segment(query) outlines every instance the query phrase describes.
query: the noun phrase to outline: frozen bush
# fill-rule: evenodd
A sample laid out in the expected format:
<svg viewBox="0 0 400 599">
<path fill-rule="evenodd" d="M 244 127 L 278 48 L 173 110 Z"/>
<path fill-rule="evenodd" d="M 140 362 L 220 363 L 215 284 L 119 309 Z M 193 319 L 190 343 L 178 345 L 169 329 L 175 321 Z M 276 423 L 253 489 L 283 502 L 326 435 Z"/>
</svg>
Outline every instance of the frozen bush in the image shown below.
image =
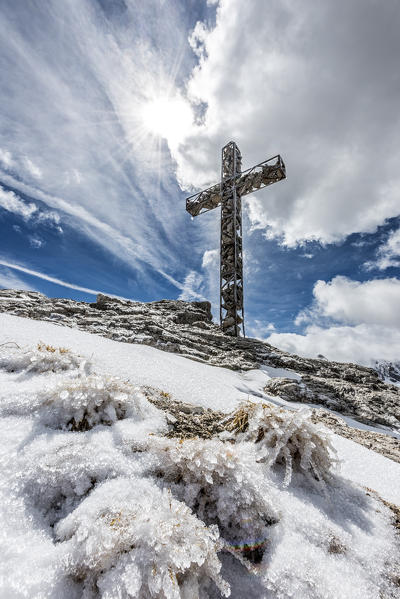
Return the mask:
<svg viewBox="0 0 400 599">
<path fill-rule="evenodd" d="M 15 344 L 7 344 L 0 348 L 0 369 L 4 369 L 8 372 L 33 373 L 38 374 L 53 372 L 55 373 L 64 372 L 70 370 L 78 370 L 85 374 L 89 374 L 92 368 L 91 363 L 81 356 L 75 354 L 68 349 L 60 347 L 57 348 L 41 342 L 34 348 L 21 348 Z"/>
<path fill-rule="evenodd" d="M 332 469 L 336 461 L 336 452 L 330 440 L 330 433 L 325 429 L 313 423 L 311 419 L 312 411 L 306 408 L 295 412 L 263 403 L 248 402 L 243 404 L 227 420 L 225 424 L 227 430 L 232 432 L 236 441 L 249 441 L 255 443 L 259 452 L 258 460 L 262 459 L 268 466 L 283 462 L 285 463 L 285 469 L 284 486 L 290 483 L 293 470 L 302 472 L 312 480 L 322 483 L 330 479 Z"/>
<path fill-rule="evenodd" d="M 216 554 L 220 547 L 217 527 L 208 528 L 192 514 L 187 506 L 175 500 L 167 490 L 162 491 L 148 480 L 124 478 L 106 482 L 94 490 L 89 497 L 82 502 L 78 508 L 58 524 L 55 529 L 58 539 L 68 543 L 67 570 L 73 577 L 83 581 L 84 598 L 121 599 L 129 598 L 142 599 L 199 599 L 204 596 L 202 589 L 212 579 L 225 597 L 230 595 L 229 585 L 219 575 L 221 565 Z"/>
<path fill-rule="evenodd" d="M 254 445 L 243 443 L 237 446 L 217 440 L 206 440 L 196 439 L 180 440 L 153 437 L 148 449 L 153 456 L 153 473 L 164 481 L 176 496 L 190 506 L 206 524 L 217 524 L 223 537 L 229 546 L 256 563 L 261 560 L 271 535 L 271 525 L 278 521 L 278 514 L 271 500 L 272 492 L 262 468 L 256 463 L 256 455 Z"/>
<path fill-rule="evenodd" d="M 140 389 L 115 377 L 104 375 L 94 375 L 80 379 L 75 379 L 64 381 L 55 387 L 44 391 L 39 394 L 39 400 L 40 406 L 38 410 L 41 422 L 51 427 L 75 431 L 87 431 L 100 424 L 111 425 L 118 420 L 125 418 L 132 418 L 139 421 L 148 418 L 160 419 L 160 413 L 146 398 Z"/>
<path fill-rule="evenodd" d="M 135 472 L 136 462 L 125 456 L 113 446 L 111 433 L 107 431 L 102 431 L 94 435 L 72 435 L 64 433 L 58 433 L 50 438 L 46 435 L 41 435 L 25 448 L 19 460 L 20 466 L 16 481 L 16 485 L 22 488 L 24 494 L 34 506 L 38 508 L 46 518 L 47 522 L 51 525 L 71 512 L 95 485 L 107 479 L 111 479 L 123 475 L 127 476 Z"/>
</svg>

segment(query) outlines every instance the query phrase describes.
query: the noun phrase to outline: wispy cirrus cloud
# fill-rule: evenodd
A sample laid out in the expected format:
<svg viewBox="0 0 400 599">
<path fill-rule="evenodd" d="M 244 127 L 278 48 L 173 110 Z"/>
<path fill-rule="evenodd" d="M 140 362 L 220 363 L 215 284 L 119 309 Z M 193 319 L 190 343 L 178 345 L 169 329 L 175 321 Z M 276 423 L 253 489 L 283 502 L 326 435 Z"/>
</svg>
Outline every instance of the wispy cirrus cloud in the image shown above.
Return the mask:
<svg viewBox="0 0 400 599">
<path fill-rule="evenodd" d="M 27 203 L 22 200 L 18 195 L 11 191 L 9 191 L 0 186 L 0 207 L 7 211 L 15 214 L 21 216 L 25 220 L 31 219 L 33 215 L 38 211 L 37 206 L 32 202 Z"/>
<path fill-rule="evenodd" d="M 0 267 L 0 288 L 9 289 L 20 289 L 31 290 L 36 291 L 35 287 L 34 287 L 23 280 L 12 270 L 8 268 L 4 268 L 4 264 L 2 269 Z"/>
<path fill-rule="evenodd" d="M 171 109 L 180 96 L 180 87 L 194 61 L 188 41 L 188 24 L 179 5 L 162 5 L 157 2 L 140 3 L 133 1 L 120 2 L 117 8 L 87 0 L 73 0 L 67 4 L 53 0 L 47 5 L 26 5 L 22 11 L 12 2 L 5 2 L 0 19 L 2 63 L 7 76 L 0 90 L 4 126 L 0 135 L 2 166 L 0 180 L 16 189 L 68 215 L 76 228 L 139 272 L 151 268 L 180 290 L 184 288 L 182 261 L 183 254 L 190 260 L 193 250 L 186 227 L 189 221 L 184 208 L 183 196 L 176 182 L 168 148 L 162 140 L 162 122 L 168 124 L 170 135 L 182 121 L 182 109 L 174 116 Z M 152 120 L 150 106 L 166 99 L 165 115 L 156 114 Z M 189 119 L 191 114 L 187 102 L 182 102 Z M 160 120 L 158 130 L 153 130 L 156 116 Z"/>
<path fill-rule="evenodd" d="M 15 215 L 22 217 L 26 222 L 29 221 L 33 223 L 42 223 L 46 222 L 56 226 L 60 233 L 62 230 L 59 225 L 60 221 L 60 216 L 56 212 L 47 210 L 39 209 L 36 203 L 29 201 L 25 201 L 17 194 L 10 190 L 6 189 L 0 185 L 0 208 L 1 208 Z"/>
<path fill-rule="evenodd" d="M 79 291 L 92 295 L 96 295 L 100 293 L 107 294 L 107 292 L 103 290 L 95 290 L 67 282 L 38 271 L 36 271 L 21 265 L 12 263 L 2 259 L 0 259 L 0 265 L 7 269 L 0 279 L 0 283 L 3 283 L 4 288 L 32 289 L 32 286 L 29 286 L 14 274 L 10 274 L 9 269 L 17 271 L 46 281 L 60 286 Z M 121 296 L 113 296 L 117 298 Z M 128 298 L 120 298 L 124 300 Z"/>
<path fill-rule="evenodd" d="M 188 301 L 199 300 L 204 301 L 205 297 L 200 293 L 203 281 L 203 277 L 197 272 L 192 270 L 186 275 L 181 292 L 178 298 L 180 300 Z"/>
</svg>

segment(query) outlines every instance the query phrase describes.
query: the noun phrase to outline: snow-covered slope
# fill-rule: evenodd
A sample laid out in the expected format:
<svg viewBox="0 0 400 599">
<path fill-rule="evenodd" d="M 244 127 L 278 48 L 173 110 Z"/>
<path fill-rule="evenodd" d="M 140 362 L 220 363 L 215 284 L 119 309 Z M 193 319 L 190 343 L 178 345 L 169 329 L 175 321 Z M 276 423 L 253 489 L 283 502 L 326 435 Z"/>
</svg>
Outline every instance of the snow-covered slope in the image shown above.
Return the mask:
<svg viewBox="0 0 400 599">
<path fill-rule="evenodd" d="M 10 290 L 0 290 L 0 312 L 56 323 L 62 326 L 75 328 L 127 343 L 143 344 L 187 357 L 204 363 L 235 370 L 253 370 L 262 367 L 282 368 L 281 381 L 274 381 L 268 392 L 289 401 L 321 405 L 366 424 L 400 427 L 400 389 L 392 385 L 385 384 L 374 369 L 352 364 L 345 364 L 319 359 L 304 358 L 284 352 L 257 339 L 231 337 L 223 334 L 220 328 L 213 322 L 209 302 L 191 302 L 168 300 L 146 303 L 120 300 L 99 294 L 95 303 L 88 303 L 56 298 L 49 298 L 37 292 Z"/>
<path fill-rule="evenodd" d="M 348 440 L 337 437 L 312 424 L 308 410 L 291 403 L 299 412 L 275 408 L 263 390 L 272 376 L 293 377 L 293 373 L 271 368 L 241 372 L 215 367 L 142 345 L 123 343 L 52 324 L 4 314 L 0 316 L 0 386 L 1 532 L 0 597 L 61 598 L 215 599 L 222 597 L 266 599 L 295 597 L 299 599 L 378 599 L 398 596 L 399 539 L 392 522 L 393 513 L 375 495 L 374 490 L 388 501 L 400 504 L 400 465 Z M 171 417 L 148 400 L 147 385 L 167 403 L 172 399 L 227 413 L 226 430 L 220 438 L 169 439 Z M 342 463 L 342 475 L 335 463 L 335 448 Z"/>
</svg>

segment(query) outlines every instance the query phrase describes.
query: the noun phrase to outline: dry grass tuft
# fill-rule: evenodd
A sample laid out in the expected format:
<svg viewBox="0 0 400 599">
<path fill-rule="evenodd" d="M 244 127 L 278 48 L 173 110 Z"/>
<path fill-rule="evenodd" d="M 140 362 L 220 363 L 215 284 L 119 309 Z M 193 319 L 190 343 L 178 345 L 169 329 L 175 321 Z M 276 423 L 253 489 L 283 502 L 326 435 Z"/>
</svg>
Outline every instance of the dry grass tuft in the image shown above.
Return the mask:
<svg viewBox="0 0 400 599">
<path fill-rule="evenodd" d="M 37 349 L 42 352 L 46 351 L 50 353 L 54 353 L 59 352 L 57 353 L 64 354 L 69 353 L 70 349 L 61 347 L 57 348 L 49 344 L 46 344 L 40 341 L 37 345 Z"/>
</svg>

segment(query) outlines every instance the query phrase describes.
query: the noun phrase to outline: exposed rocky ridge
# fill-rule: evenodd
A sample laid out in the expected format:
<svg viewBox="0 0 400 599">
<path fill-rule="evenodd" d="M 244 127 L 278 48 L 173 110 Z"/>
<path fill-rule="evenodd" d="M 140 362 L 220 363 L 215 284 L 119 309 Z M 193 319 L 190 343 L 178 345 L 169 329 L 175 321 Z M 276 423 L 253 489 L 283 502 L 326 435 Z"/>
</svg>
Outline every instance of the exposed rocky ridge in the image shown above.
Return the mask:
<svg viewBox="0 0 400 599">
<path fill-rule="evenodd" d="M 78 302 L 66 299 L 50 298 L 36 292 L 9 290 L 0 290 L 0 311 L 23 317 L 47 321 L 101 335 L 108 338 L 124 342 L 146 344 L 165 351 L 176 353 L 192 359 L 227 368 L 247 370 L 264 365 L 293 371 L 301 376 L 301 381 L 280 378 L 272 379 L 265 389 L 266 393 L 279 396 L 289 401 L 297 401 L 322 405 L 368 424 L 379 424 L 397 428 L 400 423 L 400 389 L 393 385 L 385 384 L 374 369 L 351 364 L 344 364 L 325 360 L 304 358 L 284 352 L 256 339 L 230 337 L 223 334 L 217 325 L 213 323 L 209 303 L 167 300 L 145 303 L 117 299 L 99 294 L 95 303 Z"/>
</svg>

